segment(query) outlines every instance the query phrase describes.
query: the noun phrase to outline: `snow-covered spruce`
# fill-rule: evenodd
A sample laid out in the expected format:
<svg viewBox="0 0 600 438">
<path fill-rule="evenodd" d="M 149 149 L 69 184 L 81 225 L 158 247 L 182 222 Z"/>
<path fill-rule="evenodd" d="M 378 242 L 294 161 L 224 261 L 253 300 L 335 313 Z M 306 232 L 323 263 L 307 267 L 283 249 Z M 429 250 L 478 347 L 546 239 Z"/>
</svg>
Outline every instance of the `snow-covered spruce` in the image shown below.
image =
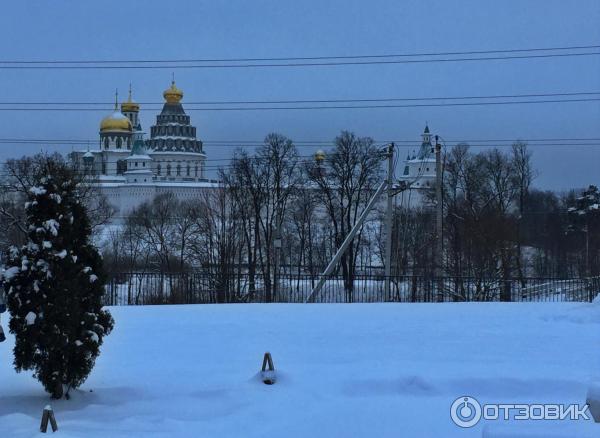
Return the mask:
<svg viewBox="0 0 600 438">
<path fill-rule="evenodd" d="M 14 350 L 14 362 L 16 370 L 33 370 L 35 376 L 53 397 L 58 398 L 68 394 L 69 389 L 80 386 L 90 374 L 104 337 L 112 330 L 113 322 L 111 315 L 102 308 L 101 299 L 104 291 L 105 277 L 100 256 L 90 242 L 90 225 L 84 206 L 77 200 L 77 184 L 74 172 L 62 163 L 48 161 L 47 174 L 39 179 L 39 184 L 30 189 L 26 206 L 28 237 L 28 243 L 20 248 L 13 248 L 9 251 L 7 267 L 3 275 L 11 319 L 9 326 L 16 339 Z"/>
</svg>

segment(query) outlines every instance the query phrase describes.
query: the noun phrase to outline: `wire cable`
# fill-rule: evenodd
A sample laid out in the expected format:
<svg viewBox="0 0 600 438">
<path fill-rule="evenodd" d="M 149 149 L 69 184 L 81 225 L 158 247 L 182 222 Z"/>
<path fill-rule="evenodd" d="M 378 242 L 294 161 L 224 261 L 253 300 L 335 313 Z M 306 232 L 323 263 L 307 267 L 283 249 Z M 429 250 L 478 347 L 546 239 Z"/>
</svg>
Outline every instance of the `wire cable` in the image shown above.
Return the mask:
<svg viewBox="0 0 600 438">
<path fill-rule="evenodd" d="M 527 143 L 528 147 L 537 148 L 591 147 L 595 148 L 600 146 L 600 142 L 592 143 L 529 143 L 523 140 L 516 140 L 511 143 L 476 144 L 465 142 L 456 142 L 455 144 L 463 143 L 472 148 L 501 148 L 512 147 L 515 142 L 520 141 Z M 4 141 L 0 140 L 0 146 L 4 145 L 9 146 L 20 145 L 43 146 L 65 146 L 78 147 L 77 151 L 85 152 L 87 145 L 85 142 L 62 142 L 40 141 Z M 217 143 L 203 143 L 204 148 L 236 148 L 240 149 L 262 147 L 264 143 L 223 144 Z M 332 139 L 318 144 L 294 144 L 296 148 L 310 148 L 314 149 L 320 146 L 325 147 L 332 144 Z M 152 154 L 158 153 L 161 151 L 148 151 Z M 206 154 L 206 149 L 200 153 Z M 92 151 L 100 151 L 97 149 L 92 149 Z M 94 140 L 94 145 L 98 142 Z"/>
<path fill-rule="evenodd" d="M 362 105 L 328 105 L 294 106 L 230 107 L 186 107 L 186 111 L 197 112 L 216 111 L 214 112 L 233 111 L 306 110 L 375 109 L 411 108 L 428 107 L 492 106 L 501 105 L 536 104 L 586 102 L 595 102 L 600 101 L 600 97 L 596 98 L 564 99 L 522 100 L 517 101 L 463 102 L 430 103 L 410 104 L 396 104 L 390 105 L 384 104 Z M 108 112 L 107 108 L 59 108 L 37 107 L 30 108 L 16 107 L 0 107 L 0 111 L 23 112 L 46 112 L 50 111 L 61 112 Z M 140 111 L 144 112 L 151 111 L 156 112 L 158 108 L 141 108 Z"/>
<path fill-rule="evenodd" d="M 600 48 L 600 45 L 580 45 L 578 46 L 571 46 L 515 49 L 483 50 L 459 51 L 433 52 L 385 54 L 349 55 L 319 56 L 297 57 L 230 58 L 175 59 L 113 60 L 4 60 L 0 60 L 0 64 L 91 64 L 112 63 L 116 64 L 123 63 L 173 63 L 206 62 L 255 62 L 278 61 L 293 61 L 314 60 L 337 59 L 381 58 L 400 57 L 437 56 L 469 55 L 503 53 L 515 53 L 545 51 L 554 51 L 575 50 L 596 49 Z"/>
<path fill-rule="evenodd" d="M 237 100 L 194 101 L 186 102 L 186 105 L 230 105 L 285 104 L 331 103 L 353 103 L 376 102 L 415 101 L 448 100 L 500 99 L 519 98 L 554 97 L 581 96 L 587 96 L 600 95 L 600 91 L 581 91 L 577 92 L 564 92 L 540 93 L 493 95 L 465 96 L 411 97 L 379 98 L 330 99 L 307 99 L 285 100 Z M 27 102 L 20 99 L 18 100 L 4 101 L 0 102 L 0 105 L 15 105 L 19 106 L 40 105 L 70 106 L 93 105 L 104 105 L 108 108 L 112 109 L 115 102 L 85 101 L 37 101 Z M 137 102 L 138 105 L 159 105 L 161 109 L 164 102 Z"/>
<path fill-rule="evenodd" d="M 197 64 L 141 65 L 137 64 L 119 65 L 98 64 L 94 65 L 51 64 L 47 63 L 42 65 L 20 64 L 0 64 L 0 69 L 37 70 L 110 70 L 115 69 L 120 70 L 131 69 L 135 70 L 146 69 L 231 69 L 260 68 L 303 67 L 322 67 L 345 66 L 378 65 L 418 64 L 433 63 L 474 62 L 525 59 L 538 59 L 595 56 L 600 55 L 600 52 L 587 52 L 583 53 L 563 53 L 524 55 L 444 58 L 420 59 L 340 61 L 289 62 L 283 63 L 265 63 Z"/>
</svg>

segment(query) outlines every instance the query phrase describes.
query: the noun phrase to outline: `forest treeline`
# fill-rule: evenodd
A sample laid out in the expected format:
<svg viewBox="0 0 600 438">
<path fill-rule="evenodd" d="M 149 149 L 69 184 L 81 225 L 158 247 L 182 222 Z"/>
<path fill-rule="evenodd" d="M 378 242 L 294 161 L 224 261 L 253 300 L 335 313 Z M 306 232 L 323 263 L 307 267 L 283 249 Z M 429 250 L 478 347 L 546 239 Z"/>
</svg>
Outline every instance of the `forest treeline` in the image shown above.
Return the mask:
<svg viewBox="0 0 600 438">
<path fill-rule="evenodd" d="M 317 278 L 349 232 L 384 177 L 385 151 L 370 138 L 343 131 L 324 152 L 315 156 L 301 156 L 291 139 L 279 134 L 269 134 L 254 153 L 239 149 L 229 163 L 218 172 L 219 185 L 201 190 L 195 199 L 180 200 L 167 192 L 143 203 L 124 217 L 118 217 L 89 179 L 82 178 L 82 183 L 90 186 L 81 193 L 85 196 L 107 271 L 175 272 L 189 270 L 201 270 L 215 275 L 224 291 L 236 274 L 260 277 L 268 299 L 280 276 L 294 274 Z M 512 147 L 473 152 L 467 144 L 456 145 L 443 155 L 443 275 L 455 277 L 514 279 L 529 277 L 583 277 L 599 275 L 600 223 L 600 195 L 596 186 L 560 193 L 536 189 L 532 155 L 525 143 L 516 142 Z M 435 200 L 432 192 L 425 194 L 422 202 L 409 204 L 409 191 L 394 197 L 391 275 L 434 276 L 435 226 Z M 386 202 L 383 197 L 342 258 L 337 273 L 343 278 L 345 289 L 351 292 L 356 274 L 382 275 L 386 240 L 383 227 Z M 3 174 L 4 188 L 0 205 L 0 221 L 3 250 L 22 240 L 24 219 L 21 195 L 29 189 L 27 177 L 38 156 L 7 161 Z"/>
<path fill-rule="evenodd" d="M 113 265 L 112 269 L 177 271 L 196 267 L 215 273 L 225 283 L 236 274 L 258 275 L 268 280 L 264 287 L 269 291 L 276 280 L 275 272 L 318 277 L 354 224 L 384 176 L 385 152 L 368 138 L 343 131 L 319 159 L 300 156 L 292 141 L 284 136 L 271 133 L 254 155 L 240 149 L 219 175 L 221 188 L 206 190 L 196 201 L 180 201 L 165 193 L 143 204 L 125 218 L 124 227 L 112 230 L 104 255 Z M 448 276 L 481 278 L 576 277 L 598 275 L 600 216 L 598 190 L 594 187 L 561 193 L 536 189 L 533 184 L 537 175 L 532 163 L 532 154 L 525 143 L 516 142 L 512 148 L 473 152 L 466 143 L 457 145 L 444 155 L 443 204 L 443 273 Z M 435 201 L 431 191 L 422 202 L 409 204 L 410 195 L 406 192 L 394 199 L 391 275 L 434 275 Z M 337 274 L 344 278 L 346 290 L 352 290 L 352 280 L 356 274 L 383 274 L 385 242 L 383 223 L 386 202 L 383 198 L 342 259 Z"/>
</svg>

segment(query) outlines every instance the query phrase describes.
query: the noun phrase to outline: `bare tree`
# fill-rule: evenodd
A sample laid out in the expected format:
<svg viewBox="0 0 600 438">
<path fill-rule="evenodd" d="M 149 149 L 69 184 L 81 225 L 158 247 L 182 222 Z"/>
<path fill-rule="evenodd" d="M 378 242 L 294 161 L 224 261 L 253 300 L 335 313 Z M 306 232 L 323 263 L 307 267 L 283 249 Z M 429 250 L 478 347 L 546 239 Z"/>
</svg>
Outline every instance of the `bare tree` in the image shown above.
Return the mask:
<svg viewBox="0 0 600 438">
<path fill-rule="evenodd" d="M 173 264 L 174 254 L 177 250 L 177 245 L 179 242 L 179 238 L 176 233 L 176 229 L 174 217 L 178 212 L 178 201 L 172 193 L 165 193 L 157 196 L 149 202 L 145 202 L 133 210 L 130 214 L 128 220 L 132 230 L 136 232 L 143 243 L 149 250 L 157 258 L 161 272 L 172 272 L 174 267 Z"/>
<path fill-rule="evenodd" d="M 214 274 L 214 288 L 217 292 L 217 302 L 229 302 L 234 300 L 231 294 L 235 291 L 235 273 L 236 257 L 242 249 L 242 240 L 238 237 L 241 233 L 240 226 L 236 212 L 233 194 L 225 188 L 221 187 L 209 192 L 205 192 L 199 201 L 194 205 L 192 215 L 194 222 L 195 237 L 191 241 L 190 245 L 196 259 L 200 264 L 209 268 L 210 274 Z M 235 297 L 236 300 L 241 297 Z"/>
<path fill-rule="evenodd" d="M 244 203 L 249 201 L 252 208 L 254 241 L 254 248 L 258 250 L 258 260 L 262 273 L 265 290 L 265 299 L 268 303 L 273 300 L 273 286 L 277 276 L 275 254 L 275 241 L 279 240 L 288 205 L 292 195 L 299 181 L 297 152 L 291 140 L 279 134 L 270 134 L 265 138 L 264 145 L 259 148 L 257 156 L 253 158 L 244 153 L 240 153 L 234 160 L 230 181 L 234 183 L 235 189 L 239 195 L 244 196 L 237 200 Z"/>
<path fill-rule="evenodd" d="M 10 245 L 23 243 L 27 232 L 25 228 L 24 202 L 28 191 L 34 185 L 40 174 L 44 172 L 49 162 L 53 162 L 66 164 L 65 159 L 58 153 L 49 155 L 40 153 L 32 156 L 26 156 L 19 159 L 8 159 L 3 167 L 2 190 L 0 194 L 0 227 L 1 233 L 4 238 L 0 244 L 4 250 Z M 109 222 L 114 214 L 114 210 L 97 188 L 96 179 L 79 169 L 75 168 L 73 173 L 77 179 L 78 197 L 86 207 L 91 222 L 92 230 L 97 231 L 99 227 Z"/>
<path fill-rule="evenodd" d="M 514 217 L 510 214 L 518 188 L 515 184 L 513 164 L 508 156 L 504 155 L 497 149 L 493 149 L 484 155 L 485 170 L 487 179 L 486 187 L 492 200 L 491 204 L 492 210 L 489 217 L 491 224 L 488 243 L 491 251 L 496 250 L 498 255 L 500 272 L 504 282 L 501 288 L 500 300 L 507 301 L 511 300 L 510 282 L 511 272 L 514 253 L 515 224 Z"/>
<path fill-rule="evenodd" d="M 511 170 L 507 158 L 497 151 L 490 151 L 476 155 L 470 154 L 467 144 L 462 144 L 453 149 L 448 157 L 444 182 L 445 210 L 446 270 L 455 276 L 454 289 L 449 291 L 455 299 L 467 299 L 465 285 L 462 280 L 463 275 L 473 276 L 476 287 L 475 297 L 483 298 L 487 292 L 484 279 L 495 278 L 499 265 L 502 273 L 507 274 L 510 256 L 507 254 L 510 238 L 507 228 L 508 214 L 512 199 Z"/>
<path fill-rule="evenodd" d="M 528 150 L 526 142 L 515 142 L 512 146 L 512 163 L 514 183 L 517 191 L 518 214 L 517 221 L 517 234 L 516 238 L 517 250 L 516 258 L 517 272 L 523 288 L 525 286 L 524 279 L 523 261 L 522 254 L 522 232 L 521 227 L 525 206 L 531 185 L 537 173 L 533 170 L 531 161 L 532 153 Z"/>
<path fill-rule="evenodd" d="M 176 204 L 175 210 L 172 212 L 173 230 L 174 232 L 173 247 L 177 252 L 177 258 L 178 270 L 183 271 L 191 260 L 191 254 L 189 248 L 189 243 L 195 235 L 197 229 L 195 219 L 198 213 L 195 202 L 185 201 L 181 201 Z"/>
<path fill-rule="evenodd" d="M 315 243 L 317 220 L 316 214 L 317 202 L 315 194 L 313 189 L 309 187 L 302 187 L 297 190 L 292 202 L 290 228 L 289 236 L 296 236 L 297 241 L 296 262 L 299 288 L 300 276 L 304 269 L 307 269 L 309 275 L 310 275 L 312 287 L 314 286 L 316 272 L 315 259 Z"/>
<path fill-rule="evenodd" d="M 322 168 L 318 164 L 312 163 L 308 164 L 308 174 L 312 183 L 316 186 L 320 203 L 324 208 L 331 222 L 332 232 L 336 247 L 339 247 L 358 219 L 376 188 L 381 179 L 381 154 L 373 144 L 373 140 L 366 137 L 361 138 L 352 133 L 344 131 L 335 139 L 333 149 L 328 154 Z M 357 257 L 359 253 L 358 246 L 361 241 L 362 229 L 342 257 L 340 262 L 347 302 L 353 302 L 354 281 Z"/>
<path fill-rule="evenodd" d="M 242 241 L 238 254 L 238 269 L 242 269 L 243 264 L 247 264 L 248 292 L 250 297 L 254 296 L 256 289 L 256 283 L 258 251 L 260 240 L 258 211 L 262 208 L 263 200 L 260 190 L 254 190 L 251 183 L 258 183 L 254 179 L 255 172 L 253 168 L 252 158 L 244 151 L 237 151 L 232 161 L 230 171 L 219 171 L 223 186 L 232 200 L 234 211 L 241 229 Z"/>
</svg>

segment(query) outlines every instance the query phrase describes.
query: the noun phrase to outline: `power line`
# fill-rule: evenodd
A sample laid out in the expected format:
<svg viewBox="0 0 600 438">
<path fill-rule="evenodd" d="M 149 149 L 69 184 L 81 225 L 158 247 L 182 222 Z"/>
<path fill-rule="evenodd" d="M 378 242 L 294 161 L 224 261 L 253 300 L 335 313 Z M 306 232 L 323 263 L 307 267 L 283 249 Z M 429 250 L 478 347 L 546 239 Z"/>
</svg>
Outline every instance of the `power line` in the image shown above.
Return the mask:
<svg viewBox="0 0 600 438">
<path fill-rule="evenodd" d="M 600 91 L 586 91 L 584 92 L 568 92 L 546 93 L 523 94 L 501 95 L 459 96 L 425 97 L 373 98 L 337 99 L 310 99 L 288 100 L 246 100 L 236 101 L 232 100 L 208 101 L 194 101 L 186 102 L 186 105 L 221 105 L 238 104 L 242 105 L 251 104 L 294 104 L 317 103 L 350 103 L 373 102 L 417 101 L 446 100 L 500 99 L 516 98 L 549 97 L 584 96 L 589 95 L 600 95 Z M 20 106 L 33 105 L 102 105 L 110 106 L 115 102 L 81 101 L 66 101 L 62 102 L 54 101 L 48 101 L 26 102 L 20 100 L 18 101 L 10 101 L 0 102 L 0 105 L 16 105 Z M 165 102 L 138 102 L 139 105 L 157 105 L 162 106 Z"/>
<path fill-rule="evenodd" d="M 85 147 L 85 143 L 33 142 L 32 141 L 22 142 L 0 141 L 0 144 L 15 145 L 39 145 L 58 146 L 62 145 L 69 146 L 78 146 Z M 555 146 L 566 147 L 592 146 L 593 147 L 600 145 L 600 143 L 534 143 L 532 144 L 528 143 L 528 146 L 533 147 L 551 147 Z M 264 143 L 250 143 L 232 144 L 228 145 L 205 143 L 204 146 L 217 147 L 258 147 L 264 145 Z M 502 143 L 480 144 L 476 144 L 465 142 L 469 147 L 512 147 L 513 143 Z M 316 148 L 320 146 L 325 147 L 329 146 L 334 142 L 330 141 L 314 144 L 293 144 L 297 147 L 307 147 Z M 404 144 L 398 146 L 400 147 L 416 147 L 420 146 L 418 142 L 415 141 L 410 144 Z M 98 151 L 97 148 L 91 151 Z M 454 143 L 458 144 L 459 142 Z"/>
<path fill-rule="evenodd" d="M 264 68 L 291 67 L 314 67 L 378 65 L 437 63 L 468 62 L 525 59 L 560 58 L 571 57 L 598 56 L 600 52 L 589 52 L 585 53 L 567 53 L 528 55 L 497 56 L 481 57 L 443 58 L 400 60 L 381 60 L 309 62 L 267 63 L 223 64 L 201 64 L 139 65 L 66 65 L 62 64 L 58 65 L 51 64 L 41 65 L 0 65 L 0 69 L 17 69 L 40 70 L 64 69 L 71 70 L 87 70 L 92 69 L 101 70 L 116 69 L 120 70 L 129 69 L 191 69 Z"/>
<path fill-rule="evenodd" d="M 460 51 L 432 52 L 388 54 L 345 55 L 323 56 L 291 57 L 241 58 L 210 58 L 174 59 L 168 60 L 164 59 L 124 60 L 19 60 L 0 60 L 0 64 L 99 64 L 108 63 L 112 64 L 129 63 L 174 63 L 207 62 L 256 62 L 279 61 L 297 61 L 339 59 L 386 58 L 403 57 L 438 56 L 470 55 L 502 53 L 518 53 L 544 51 L 553 51 L 576 50 L 595 49 L 600 48 L 600 45 L 583 45 L 579 46 L 571 46 L 515 49 L 482 50 Z"/>
<path fill-rule="evenodd" d="M 454 139 L 446 139 L 447 142 L 457 144 L 462 143 L 466 143 L 470 146 L 477 147 L 512 146 L 512 144 L 518 141 L 526 142 L 530 146 L 597 146 L 600 141 L 600 137 L 578 138 L 518 138 L 512 139 L 462 139 L 458 138 Z M 0 144 L 29 144 L 79 146 L 85 147 L 88 143 L 95 145 L 99 143 L 99 139 L 71 139 L 43 138 L 0 138 Z M 263 140 L 206 140 L 202 141 L 204 146 L 225 147 L 252 146 L 261 146 L 265 144 Z M 296 141 L 292 140 L 296 147 L 310 147 L 327 146 L 333 144 L 334 138 L 329 139 L 317 140 L 300 140 Z M 416 139 L 409 140 L 405 139 L 374 140 L 374 143 L 382 144 L 393 142 L 406 147 L 413 145 L 418 146 L 420 141 Z"/>
<path fill-rule="evenodd" d="M 187 107 L 185 111 L 249 111 L 282 110 L 316 110 L 339 109 L 381 109 L 404 108 L 433 107 L 481 106 L 505 105 L 526 104 L 536 104 L 586 102 L 591 102 L 600 101 L 600 98 L 583 98 L 579 99 L 554 99 L 489 102 L 458 102 L 392 105 L 381 104 L 375 105 L 347 105 L 291 106 L 237 107 L 216 107 L 194 108 Z M 38 107 L 30 108 L 8 107 L 0 107 L 0 111 L 32 111 L 40 112 L 55 111 L 72 112 L 76 111 L 103 112 L 107 112 L 107 109 L 97 108 L 56 108 Z M 142 108 L 141 111 L 156 111 L 157 109 Z"/>
<path fill-rule="evenodd" d="M 458 139 L 450 138 L 445 141 L 458 143 L 465 142 L 513 142 L 517 141 L 534 142 L 547 142 L 570 141 L 599 141 L 600 137 L 592 138 L 548 138 L 544 139 L 526 138 L 521 138 L 517 137 L 516 139 Z M 255 140 L 251 141 L 245 140 L 206 140 L 202 143 L 239 143 L 243 144 L 247 143 L 263 145 L 265 143 L 260 140 Z M 388 143 L 392 142 L 397 143 L 410 143 L 415 144 L 420 141 L 417 139 L 392 139 L 388 140 L 372 140 L 377 143 Z M 331 143 L 334 139 L 330 139 L 326 140 L 304 140 L 294 141 L 294 145 L 303 144 L 310 144 L 319 145 L 325 143 Z M 80 140 L 84 142 L 88 140 Z"/>
</svg>

